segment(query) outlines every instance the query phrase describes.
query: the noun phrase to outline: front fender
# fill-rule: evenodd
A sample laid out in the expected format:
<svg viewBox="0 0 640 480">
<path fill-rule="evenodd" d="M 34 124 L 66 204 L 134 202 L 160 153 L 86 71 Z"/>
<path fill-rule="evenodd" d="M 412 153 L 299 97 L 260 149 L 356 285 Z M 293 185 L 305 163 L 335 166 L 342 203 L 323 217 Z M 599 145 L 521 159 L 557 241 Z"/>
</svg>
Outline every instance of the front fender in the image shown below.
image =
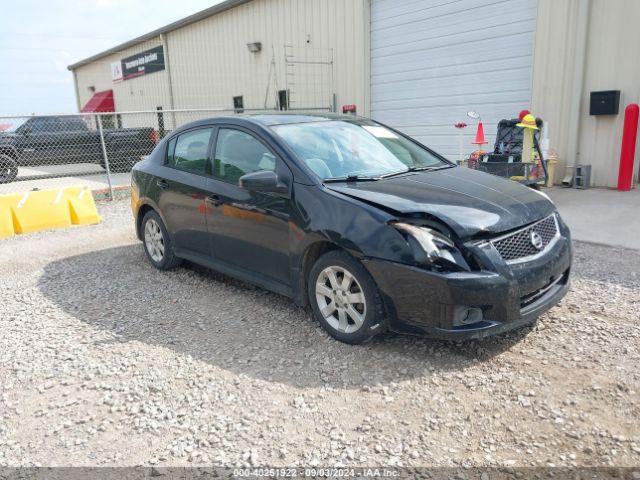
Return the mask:
<svg viewBox="0 0 640 480">
<path fill-rule="evenodd" d="M 347 251 L 357 258 L 377 258 L 402 263 L 412 263 L 413 255 L 405 239 L 388 223 L 398 218 L 391 214 L 345 195 L 316 186 L 296 185 L 294 199 L 299 217 L 293 219 L 297 231 L 292 239 L 292 252 L 298 267 L 305 251 L 314 243 L 321 241 L 329 242 Z M 306 214 L 313 211 L 313 215 Z"/>
</svg>

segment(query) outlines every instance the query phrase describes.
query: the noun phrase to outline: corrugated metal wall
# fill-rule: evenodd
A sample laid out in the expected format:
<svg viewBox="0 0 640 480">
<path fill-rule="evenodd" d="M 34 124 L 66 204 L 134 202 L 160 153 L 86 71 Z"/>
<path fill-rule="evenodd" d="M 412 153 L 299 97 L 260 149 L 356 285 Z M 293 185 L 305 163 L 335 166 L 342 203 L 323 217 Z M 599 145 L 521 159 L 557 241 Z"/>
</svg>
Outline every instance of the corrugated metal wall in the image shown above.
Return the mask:
<svg viewBox="0 0 640 480">
<path fill-rule="evenodd" d="M 268 109 L 275 106 L 277 91 L 290 88 L 292 107 L 330 107 L 335 93 L 337 105 L 357 103 L 360 113 L 365 113 L 368 53 L 368 0 L 255 0 L 165 34 L 170 63 L 174 108 L 233 108 L 233 96 L 243 96 L 245 108 L 264 108 L 266 96 Z M 89 85 L 94 85 L 97 90 L 114 89 L 117 110 L 155 109 L 158 105 L 170 109 L 167 70 L 117 84 L 111 82 L 110 63 L 161 43 L 159 37 L 156 42 L 151 42 L 76 69 L 80 101 L 82 105 L 90 98 Z M 263 51 L 251 54 L 246 45 L 253 42 L 261 42 Z M 286 44 L 292 61 L 310 62 L 286 66 L 285 53 Z M 323 63 L 333 59 L 332 66 Z"/>
<path fill-rule="evenodd" d="M 640 3 L 636 0 L 592 0 L 588 18 L 586 51 L 584 70 L 577 74 L 583 76 L 584 85 L 580 94 L 580 109 L 577 121 L 573 123 L 571 97 L 578 84 L 575 74 L 578 10 L 585 5 L 584 0 L 539 0 L 540 4 L 536 37 L 533 100 L 533 112 L 549 122 L 551 147 L 559 152 L 560 162 L 556 181 L 561 181 L 565 172 L 565 166 L 576 161 L 592 165 L 592 183 L 596 186 L 614 187 L 617 183 L 618 167 L 625 105 L 640 101 L 640 56 L 638 50 L 640 43 L 640 30 L 637 26 L 640 15 Z M 589 92 L 599 90 L 621 90 L 620 114 L 614 116 L 589 116 Z M 577 129 L 578 148 L 576 157 L 570 153 L 577 151 L 570 145 L 572 129 Z M 636 157 L 636 174 L 638 170 L 638 162 Z"/>
<path fill-rule="evenodd" d="M 416 0 L 404 2 L 393 0 L 371 0 L 371 109 L 373 118 L 396 127 L 452 159 L 459 157 L 458 131 L 452 126 L 459 121 L 473 122 L 466 117 L 466 111 L 475 110 L 481 114 L 490 145 L 494 142 L 497 122 L 503 118 L 512 118 L 530 104 L 531 94 L 534 34 L 536 17 L 536 0 L 510 0 L 495 2 L 483 0 Z M 476 128 L 467 128 L 464 145 L 466 155 L 474 149 L 471 143 Z"/>
</svg>

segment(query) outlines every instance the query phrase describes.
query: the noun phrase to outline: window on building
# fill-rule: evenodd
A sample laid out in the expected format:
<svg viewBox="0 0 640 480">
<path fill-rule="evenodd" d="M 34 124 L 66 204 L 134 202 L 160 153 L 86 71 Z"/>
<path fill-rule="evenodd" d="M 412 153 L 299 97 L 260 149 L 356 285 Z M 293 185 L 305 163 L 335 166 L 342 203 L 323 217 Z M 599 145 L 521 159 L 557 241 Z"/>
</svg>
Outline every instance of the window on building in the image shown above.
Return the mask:
<svg viewBox="0 0 640 480">
<path fill-rule="evenodd" d="M 282 90 L 278 91 L 278 106 L 279 110 L 288 110 L 289 108 L 289 91 L 287 90 Z"/>
<path fill-rule="evenodd" d="M 243 96 L 237 96 L 233 97 L 233 104 L 235 112 L 236 113 L 243 113 L 244 109 Z"/>
<path fill-rule="evenodd" d="M 205 174 L 208 160 L 208 154 L 209 144 L 213 129 L 209 128 L 204 128 L 183 133 L 169 142 L 167 153 L 167 165 L 183 171 L 199 174 Z"/>
<path fill-rule="evenodd" d="M 270 171 L 276 171 L 276 158 L 264 144 L 251 135 L 238 130 L 224 128 L 219 130 L 216 144 L 214 166 L 214 176 L 223 181 L 237 185 L 240 177 L 248 173 L 265 170 Z"/>
</svg>

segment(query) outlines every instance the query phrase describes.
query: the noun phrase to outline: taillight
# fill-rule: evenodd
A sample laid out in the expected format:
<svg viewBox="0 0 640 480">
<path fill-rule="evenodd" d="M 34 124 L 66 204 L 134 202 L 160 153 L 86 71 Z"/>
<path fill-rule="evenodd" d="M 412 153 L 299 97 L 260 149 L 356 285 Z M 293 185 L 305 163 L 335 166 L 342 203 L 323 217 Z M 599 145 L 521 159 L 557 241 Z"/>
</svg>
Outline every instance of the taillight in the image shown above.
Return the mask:
<svg viewBox="0 0 640 480">
<path fill-rule="evenodd" d="M 149 134 L 149 139 L 152 143 L 157 144 L 159 140 L 159 137 L 157 132 L 156 132 L 153 128 Z"/>
</svg>

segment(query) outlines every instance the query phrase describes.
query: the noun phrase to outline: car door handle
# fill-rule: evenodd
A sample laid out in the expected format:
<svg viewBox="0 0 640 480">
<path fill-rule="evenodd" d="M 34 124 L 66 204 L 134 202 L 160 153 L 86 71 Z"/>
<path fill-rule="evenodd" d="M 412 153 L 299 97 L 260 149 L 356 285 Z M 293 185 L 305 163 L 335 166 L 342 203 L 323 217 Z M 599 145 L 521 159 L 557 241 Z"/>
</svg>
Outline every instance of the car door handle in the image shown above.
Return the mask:
<svg viewBox="0 0 640 480">
<path fill-rule="evenodd" d="M 212 204 L 214 206 L 219 206 L 223 204 L 223 202 L 218 195 L 213 194 L 207 196 L 206 199 L 207 202 Z"/>
<path fill-rule="evenodd" d="M 157 186 L 163 189 L 167 189 L 169 186 L 168 182 L 165 180 L 158 180 L 157 182 Z"/>
</svg>

